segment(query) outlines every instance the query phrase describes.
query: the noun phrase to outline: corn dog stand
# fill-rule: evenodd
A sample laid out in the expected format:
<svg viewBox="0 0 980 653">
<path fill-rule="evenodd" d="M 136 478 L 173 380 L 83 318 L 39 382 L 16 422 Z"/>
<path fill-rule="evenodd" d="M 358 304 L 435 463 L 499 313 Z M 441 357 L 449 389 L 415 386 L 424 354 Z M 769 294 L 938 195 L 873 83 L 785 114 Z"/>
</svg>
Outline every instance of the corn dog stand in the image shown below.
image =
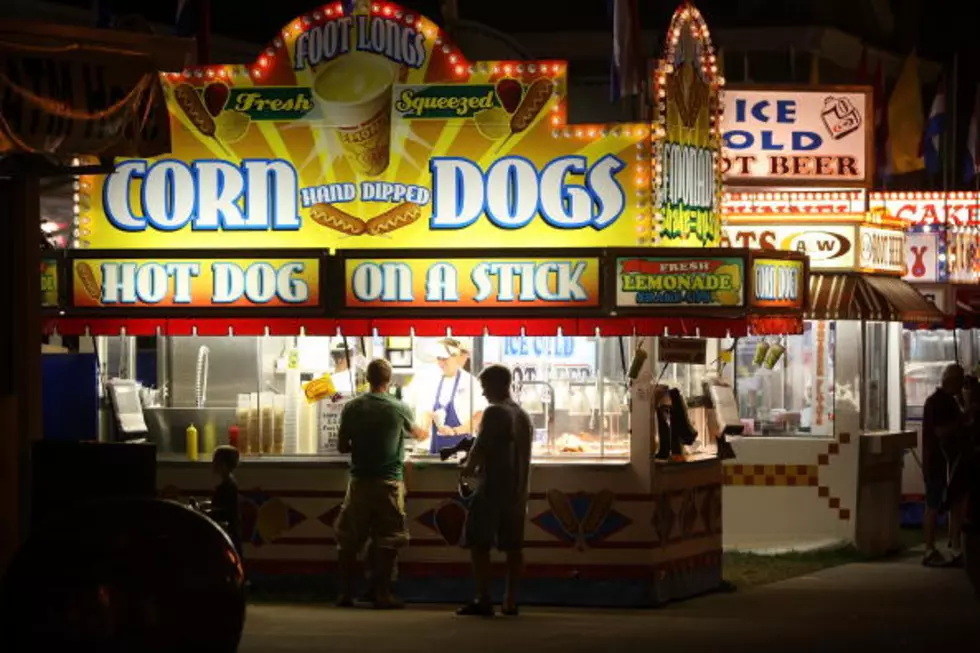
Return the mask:
<svg viewBox="0 0 980 653">
<path fill-rule="evenodd" d="M 398 592 L 411 601 L 456 601 L 470 596 L 468 555 L 459 547 L 467 506 L 457 491 L 457 463 L 439 460 L 437 439 L 473 435 L 482 409 L 475 373 L 495 361 L 515 370 L 515 393 L 535 423 L 532 490 L 527 519 L 527 601 L 579 605 L 650 605 L 711 591 L 721 584 L 721 464 L 713 446 L 734 405 L 732 389 L 704 390 L 735 336 L 800 332 L 807 267 L 800 254 L 719 248 L 718 85 L 708 31 L 696 9 L 686 3 L 677 11 L 657 81 L 662 103 L 656 124 L 567 125 L 564 62 L 469 62 L 429 20 L 391 3 L 358 4 L 349 17 L 336 2 L 290 22 L 252 66 L 213 66 L 164 76 L 174 130 L 174 156 L 121 162 L 112 175 L 82 179 L 79 239 L 71 253 L 68 309 L 47 328 L 97 337 L 107 377 L 143 341 L 156 348 L 154 383 L 139 388 L 145 435 L 159 444 L 161 492 L 178 497 L 205 495 L 213 483 L 207 460 L 215 445 L 232 441 L 244 453 L 239 472 L 248 569 L 257 578 L 317 586 L 336 561 L 332 526 L 344 495 L 348 464 L 336 451 L 336 422 L 346 396 L 309 403 L 303 387 L 318 387 L 330 373 L 352 375 L 372 357 L 385 356 L 395 368 L 394 391 L 412 405 L 429 438 L 409 446 L 406 476 L 411 545 L 400 554 Z M 655 461 L 660 384 L 675 388 L 689 406 L 671 419 L 689 420 L 697 436 L 667 460 Z M 674 106 L 682 97 L 693 98 L 683 113 Z"/>
</svg>

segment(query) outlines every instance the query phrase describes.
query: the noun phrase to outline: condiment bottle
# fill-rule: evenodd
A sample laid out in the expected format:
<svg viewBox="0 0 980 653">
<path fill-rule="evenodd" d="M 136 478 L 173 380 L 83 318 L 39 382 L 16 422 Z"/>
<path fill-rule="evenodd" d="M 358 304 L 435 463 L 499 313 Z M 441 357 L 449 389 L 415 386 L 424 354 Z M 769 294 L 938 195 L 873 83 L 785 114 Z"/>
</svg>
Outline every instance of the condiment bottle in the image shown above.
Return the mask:
<svg viewBox="0 0 980 653">
<path fill-rule="evenodd" d="M 238 425 L 231 425 L 228 429 L 228 441 L 229 445 L 237 449 L 239 448 L 239 435 L 240 431 Z"/>
<path fill-rule="evenodd" d="M 203 433 L 203 449 L 205 454 L 212 454 L 217 446 L 216 435 L 216 428 L 213 422 L 209 420 L 206 422 Z"/>
<path fill-rule="evenodd" d="M 197 461 L 199 457 L 198 454 L 198 432 L 193 423 L 186 428 L 186 454 L 189 461 Z"/>
</svg>

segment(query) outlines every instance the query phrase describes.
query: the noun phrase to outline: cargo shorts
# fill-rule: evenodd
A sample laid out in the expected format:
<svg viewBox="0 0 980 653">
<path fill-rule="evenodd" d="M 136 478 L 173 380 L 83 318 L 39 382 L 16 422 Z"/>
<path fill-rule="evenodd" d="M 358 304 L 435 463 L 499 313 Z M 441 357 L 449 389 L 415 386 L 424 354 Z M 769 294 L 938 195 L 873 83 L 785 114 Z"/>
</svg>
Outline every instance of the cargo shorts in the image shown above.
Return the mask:
<svg viewBox="0 0 980 653">
<path fill-rule="evenodd" d="M 474 494 L 469 507 L 464 529 L 464 548 L 483 550 L 494 548 L 502 552 L 520 552 L 524 546 L 524 534 L 527 509 L 526 499 L 521 499 L 503 502 L 497 501 L 478 490 Z"/>
<path fill-rule="evenodd" d="M 340 550 L 361 552 L 369 538 L 378 548 L 399 549 L 406 545 L 409 539 L 405 509 L 405 484 L 401 481 L 365 478 L 353 478 L 349 481 L 347 492 L 335 525 L 335 537 Z"/>
</svg>

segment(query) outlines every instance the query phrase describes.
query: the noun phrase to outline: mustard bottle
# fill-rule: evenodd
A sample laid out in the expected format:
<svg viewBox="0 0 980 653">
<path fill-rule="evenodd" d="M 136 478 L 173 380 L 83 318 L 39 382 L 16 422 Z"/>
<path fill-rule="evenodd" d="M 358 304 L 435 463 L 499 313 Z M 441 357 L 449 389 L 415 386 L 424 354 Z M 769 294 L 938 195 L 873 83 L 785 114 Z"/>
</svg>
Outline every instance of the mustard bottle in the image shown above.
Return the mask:
<svg viewBox="0 0 980 653">
<path fill-rule="evenodd" d="M 186 428 L 186 449 L 187 459 L 191 461 L 198 461 L 199 457 L 198 452 L 199 448 L 198 437 L 198 432 L 193 423 Z"/>
<path fill-rule="evenodd" d="M 206 455 L 212 454 L 217 446 L 216 441 L 216 429 L 214 423 L 211 421 L 207 421 L 204 428 L 203 435 L 203 450 Z"/>
</svg>

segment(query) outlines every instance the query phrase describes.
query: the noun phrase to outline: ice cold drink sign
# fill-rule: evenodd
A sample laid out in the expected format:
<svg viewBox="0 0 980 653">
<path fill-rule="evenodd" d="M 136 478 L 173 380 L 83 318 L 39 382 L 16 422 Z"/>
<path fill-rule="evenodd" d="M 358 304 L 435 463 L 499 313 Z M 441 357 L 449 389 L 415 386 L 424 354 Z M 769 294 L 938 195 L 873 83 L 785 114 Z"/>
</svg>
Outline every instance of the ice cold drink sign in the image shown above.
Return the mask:
<svg viewBox="0 0 980 653">
<path fill-rule="evenodd" d="M 148 260 L 144 259 L 116 260 L 74 260 L 73 298 L 76 307 L 195 307 L 244 307 L 311 306 L 319 304 L 319 261 L 314 259 L 298 260 L 275 259 L 271 260 Z"/>
<path fill-rule="evenodd" d="M 853 185 L 861 185 L 869 181 L 868 160 L 871 132 L 867 124 L 868 94 L 859 90 L 821 90 L 813 91 L 728 89 L 723 94 L 724 105 L 722 170 L 728 183 L 764 181 L 778 184 L 823 181 Z"/>
</svg>

